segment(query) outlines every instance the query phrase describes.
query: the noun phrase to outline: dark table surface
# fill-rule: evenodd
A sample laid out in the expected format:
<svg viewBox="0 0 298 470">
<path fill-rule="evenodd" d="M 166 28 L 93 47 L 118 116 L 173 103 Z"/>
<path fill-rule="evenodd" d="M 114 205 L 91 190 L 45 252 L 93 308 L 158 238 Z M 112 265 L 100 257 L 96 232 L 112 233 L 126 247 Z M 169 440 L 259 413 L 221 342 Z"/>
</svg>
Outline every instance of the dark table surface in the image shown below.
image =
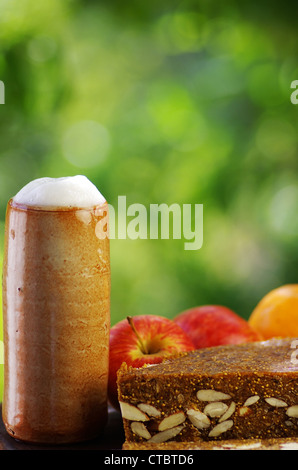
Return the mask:
<svg viewBox="0 0 298 470">
<path fill-rule="evenodd" d="M 51 445 L 38 445 L 23 443 L 12 438 L 6 431 L 2 419 L 2 407 L 0 404 L 0 412 L 1 416 L 0 421 L 0 450 L 58 450 L 121 450 L 124 439 L 124 434 L 121 416 L 120 413 L 112 409 L 109 409 L 109 416 L 107 425 L 102 436 L 90 441 L 69 445 L 49 446 Z"/>
</svg>

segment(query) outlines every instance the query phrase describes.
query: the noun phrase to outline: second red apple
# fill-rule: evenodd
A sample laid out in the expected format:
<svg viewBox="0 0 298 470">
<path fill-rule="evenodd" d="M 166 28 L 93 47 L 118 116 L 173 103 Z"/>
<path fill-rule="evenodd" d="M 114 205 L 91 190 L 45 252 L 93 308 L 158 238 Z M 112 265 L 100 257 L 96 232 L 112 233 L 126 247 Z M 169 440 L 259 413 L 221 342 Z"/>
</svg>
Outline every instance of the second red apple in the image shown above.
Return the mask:
<svg viewBox="0 0 298 470">
<path fill-rule="evenodd" d="M 235 344 L 262 340 L 261 336 L 248 324 L 248 322 L 227 307 L 215 305 L 207 305 L 189 309 L 179 314 L 174 320 L 186 333 L 192 341 L 196 349 L 227 344 Z"/>
</svg>

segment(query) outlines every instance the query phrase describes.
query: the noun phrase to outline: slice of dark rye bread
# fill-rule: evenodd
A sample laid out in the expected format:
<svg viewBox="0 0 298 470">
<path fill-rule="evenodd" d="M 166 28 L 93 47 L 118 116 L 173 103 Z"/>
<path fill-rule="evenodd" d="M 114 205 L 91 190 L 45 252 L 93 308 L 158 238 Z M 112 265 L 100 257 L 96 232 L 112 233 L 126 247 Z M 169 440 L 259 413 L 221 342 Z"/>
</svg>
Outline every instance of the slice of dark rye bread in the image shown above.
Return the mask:
<svg viewBox="0 0 298 470">
<path fill-rule="evenodd" d="M 287 338 L 235 345 L 227 345 L 197 350 L 169 358 L 160 364 L 135 368 L 129 368 L 124 363 L 118 372 L 118 394 L 122 415 L 126 442 L 133 442 L 157 444 L 169 441 L 193 442 L 211 440 L 293 438 L 298 437 L 298 365 L 293 354 L 297 338 Z"/>
</svg>

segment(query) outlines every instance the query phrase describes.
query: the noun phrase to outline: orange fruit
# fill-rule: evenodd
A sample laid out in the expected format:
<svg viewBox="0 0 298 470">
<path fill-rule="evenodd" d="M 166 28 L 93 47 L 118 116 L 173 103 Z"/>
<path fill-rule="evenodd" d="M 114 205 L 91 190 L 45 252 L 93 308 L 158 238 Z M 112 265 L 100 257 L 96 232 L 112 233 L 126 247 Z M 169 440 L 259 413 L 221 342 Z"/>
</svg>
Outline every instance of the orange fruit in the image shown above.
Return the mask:
<svg viewBox="0 0 298 470">
<path fill-rule="evenodd" d="M 248 321 L 251 326 L 261 334 L 264 339 L 268 339 L 274 337 L 298 337 L 298 284 L 290 284 L 282 286 L 271 291 L 266 295 L 263 298 L 254 309 Z"/>
</svg>

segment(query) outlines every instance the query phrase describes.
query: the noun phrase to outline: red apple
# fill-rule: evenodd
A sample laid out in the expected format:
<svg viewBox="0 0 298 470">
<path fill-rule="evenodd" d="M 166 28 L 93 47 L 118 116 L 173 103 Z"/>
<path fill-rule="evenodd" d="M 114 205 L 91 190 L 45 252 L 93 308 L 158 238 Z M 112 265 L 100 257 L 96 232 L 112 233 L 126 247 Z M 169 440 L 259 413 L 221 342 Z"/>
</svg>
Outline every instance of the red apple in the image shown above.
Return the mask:
<svg viewBox="0 0 298 470">
<path fill-rule="evenodd" d="M 108 390 L 109 401 L 113 407 L 119 408 L 117 393 L 117 372 L 123 362 L 126 362 L 128 366 L 140 367 L 146 364 L 155 364 L 159 363 L 167 356 L 177 352 L 194 350 L 194 346 L 192 342 L 183 330 L 173 321 L 164 317 L 153 315 L 138 315 L 140 316 L 129 317 L 119 322 L 112 327 L 110 333 L 109 381 Z"/>
<path fill-rule="evenodd" d="M 262 340 L 261 336 L 248 324 L 248 322 L 227 307 L 215 305 L 207 305 L 189 309 L 181 313 L 174 318 L 175 323 L 181 327 L 191 339 L 196 349 L 226 344 L 235 344 Z"/>
</svg>

